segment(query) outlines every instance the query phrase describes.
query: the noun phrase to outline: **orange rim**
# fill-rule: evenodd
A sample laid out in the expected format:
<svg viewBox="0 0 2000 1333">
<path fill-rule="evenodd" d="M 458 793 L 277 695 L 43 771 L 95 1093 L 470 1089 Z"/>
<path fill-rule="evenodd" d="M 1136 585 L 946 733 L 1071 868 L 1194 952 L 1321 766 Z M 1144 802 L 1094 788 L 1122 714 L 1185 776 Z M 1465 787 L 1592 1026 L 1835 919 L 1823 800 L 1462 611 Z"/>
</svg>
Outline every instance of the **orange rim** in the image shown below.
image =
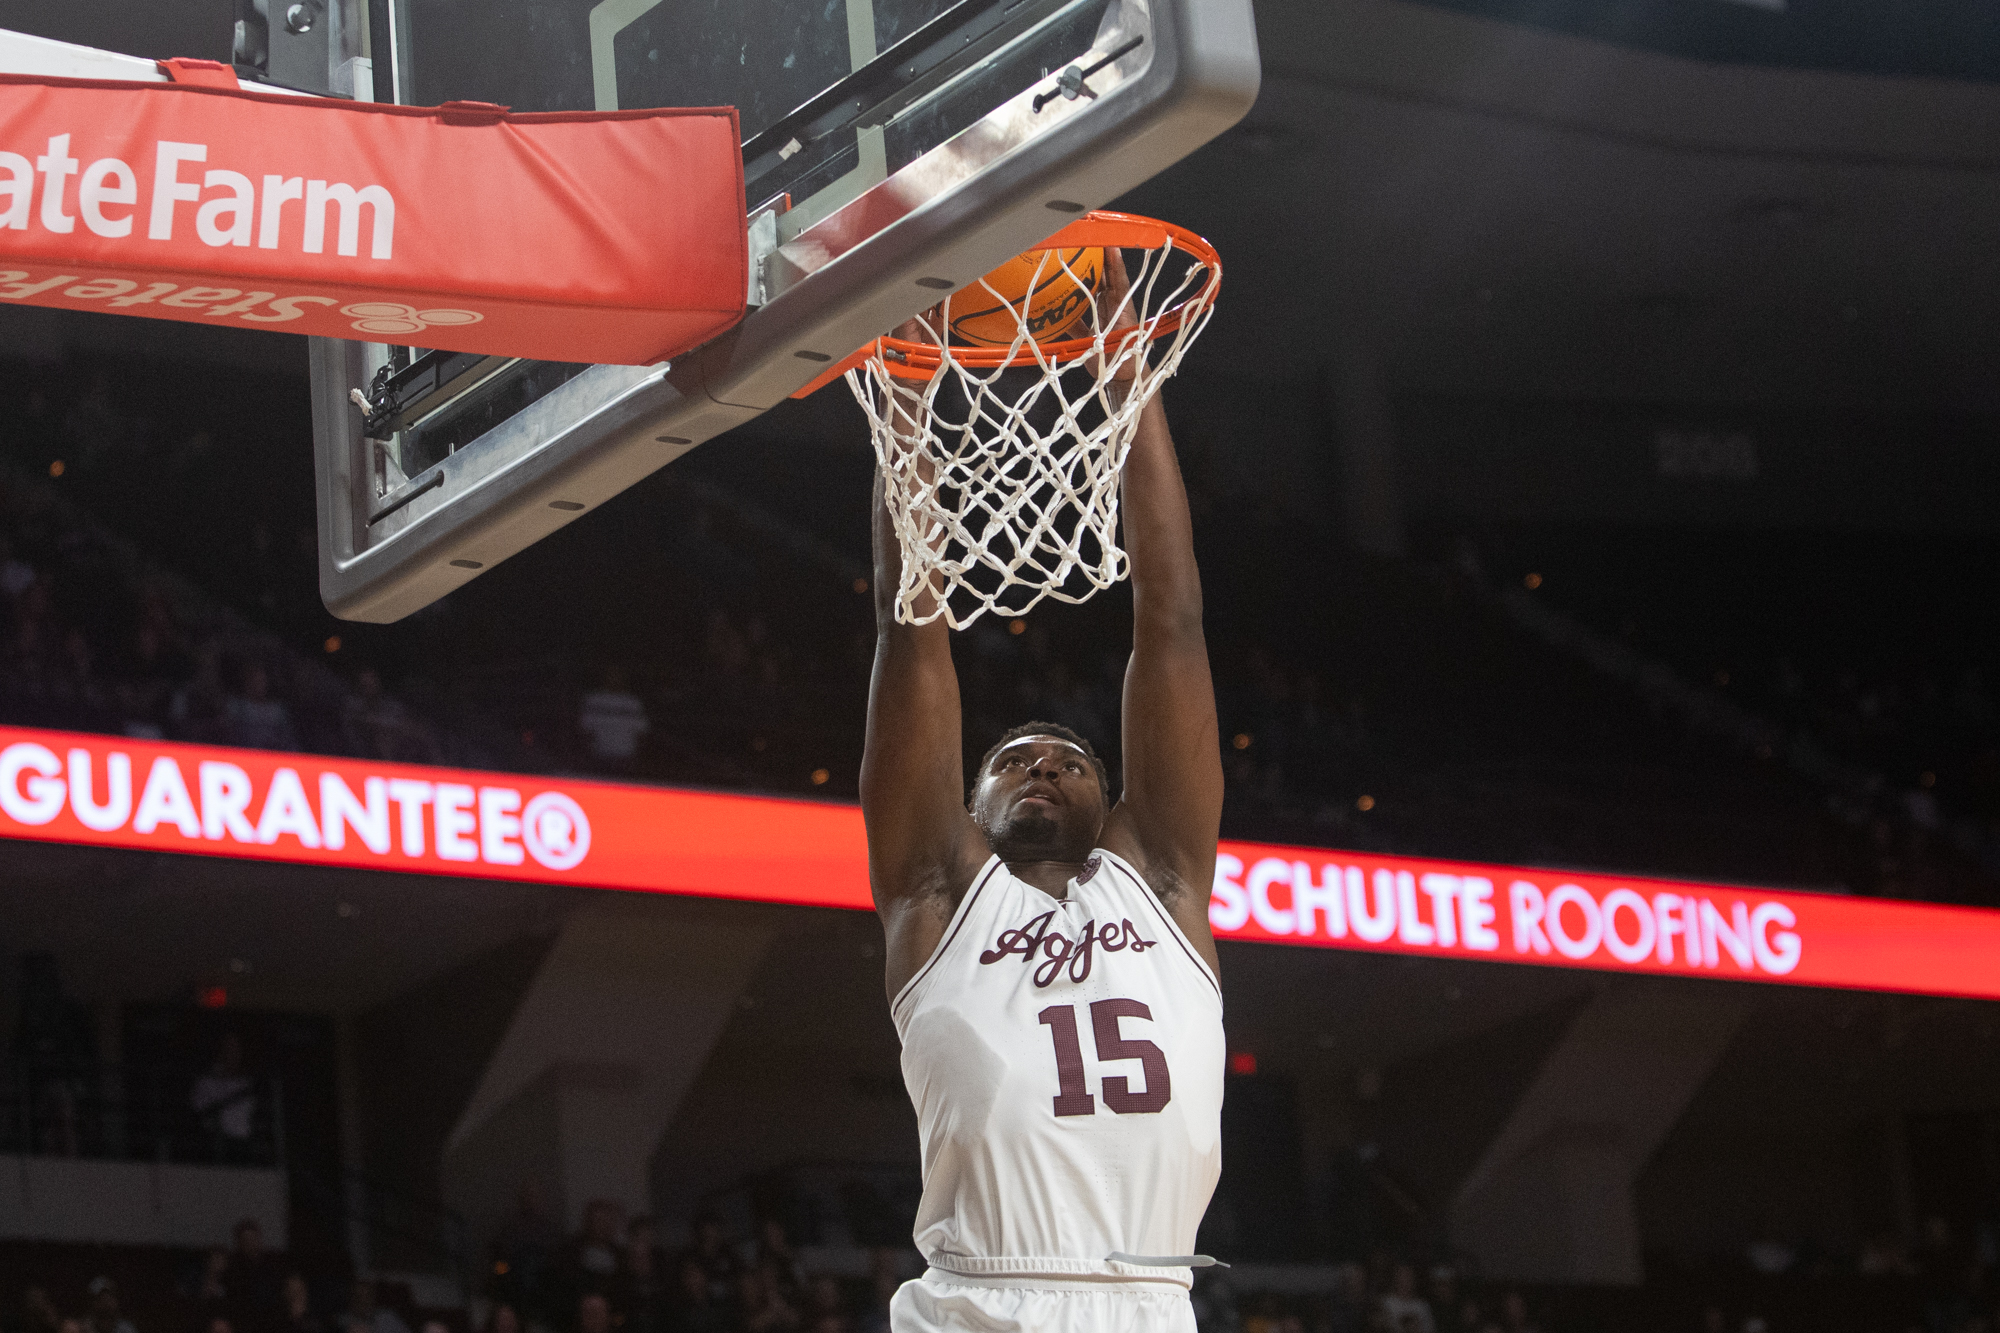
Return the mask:
<svg viewBox="0 0 2000 1333">
<path fill-rule="evenodd" d="M 1157 250 L 1170 247 L 1189 254 L 1209 270 L 1201 289 L 1186 296 L 1161 317 L 1148 336 L 1155 340 L 1180 328 L 1191 306 L 1210 303 L 1218 290 L 1223 272 L 1218 252 L 1204 237 L 1174 224 L 1136 215 L 1094 210 L 1025 252 L 1086 247 Z M 976 369 L 1072 362 L 1094 353 L 1098 341 L 1090 336 L 1011 348 L 952 346 L 947 348 L 888 335 L 874 341 L 842 365 L 862 363 L 880 354 L 890 375 L 908 379 L 929 379 L 945 360 Z"/>
</svg>

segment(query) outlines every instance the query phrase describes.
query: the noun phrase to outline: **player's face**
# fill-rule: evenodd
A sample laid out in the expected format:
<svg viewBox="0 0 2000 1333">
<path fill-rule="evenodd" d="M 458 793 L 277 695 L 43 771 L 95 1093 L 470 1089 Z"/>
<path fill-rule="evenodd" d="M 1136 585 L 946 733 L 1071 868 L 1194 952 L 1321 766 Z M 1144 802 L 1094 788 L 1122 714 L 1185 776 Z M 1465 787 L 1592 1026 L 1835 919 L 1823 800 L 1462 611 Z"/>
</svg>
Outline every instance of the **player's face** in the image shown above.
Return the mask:
<svg viewBox="0 0 2000 1333">
<path fill-rule="evenodd" d="M 1082 861 L 1094 846 L 1105 817 L 1104 797 L 1093 765 L 1080 748 L 1057 737 L 1026 737 L 1007 746 L 989 763 L 976 788 L 971 812 L 997 854 L 1006 860 L 1049 860 Z"/>
</svg>

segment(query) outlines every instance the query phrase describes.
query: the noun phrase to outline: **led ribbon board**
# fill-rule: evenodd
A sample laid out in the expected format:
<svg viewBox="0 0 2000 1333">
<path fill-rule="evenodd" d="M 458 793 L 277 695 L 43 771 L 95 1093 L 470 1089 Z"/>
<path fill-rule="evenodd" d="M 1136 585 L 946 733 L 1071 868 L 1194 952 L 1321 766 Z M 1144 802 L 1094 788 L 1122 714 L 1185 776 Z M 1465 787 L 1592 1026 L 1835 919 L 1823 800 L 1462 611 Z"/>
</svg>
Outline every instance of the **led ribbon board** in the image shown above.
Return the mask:
<svg viewBox="0 0 2000 1333">
<path fill-rule="evenodd" d="M 0 727 L 0 836 L 52 842 L 856 909 L 871 907 L 861 811 L 846 805 L 168 743 Z M 2000 999 L 2000 911 L 1694 883 L 1403 858 L 1229 841 L 1222 844 L 1210 908 L 1211 925 L 1222 939 L 1600 970 Z"/>
</svg>

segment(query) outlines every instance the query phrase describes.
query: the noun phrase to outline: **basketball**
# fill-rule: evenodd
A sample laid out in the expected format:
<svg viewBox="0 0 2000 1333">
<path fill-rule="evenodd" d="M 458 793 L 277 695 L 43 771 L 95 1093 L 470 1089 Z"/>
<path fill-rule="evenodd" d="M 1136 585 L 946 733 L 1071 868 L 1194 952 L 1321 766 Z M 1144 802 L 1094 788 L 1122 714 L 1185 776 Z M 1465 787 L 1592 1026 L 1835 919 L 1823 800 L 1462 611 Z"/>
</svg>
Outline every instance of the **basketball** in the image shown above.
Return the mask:
<svg viewBox="0 0 2000 1333">
<path fill-rule="evenodd" d="M 1059 340 L 1076 327 L 1103 278 L 1104 250 L 1095 247 L 1028 251 L 1009 260 L 957 295 L 948 304 L 950 333 L 955 342 L 986 347 L 1006 347 L 1014 342 L 1024 321 L 1033 340 L 1043 343 Z"/>
</svg>

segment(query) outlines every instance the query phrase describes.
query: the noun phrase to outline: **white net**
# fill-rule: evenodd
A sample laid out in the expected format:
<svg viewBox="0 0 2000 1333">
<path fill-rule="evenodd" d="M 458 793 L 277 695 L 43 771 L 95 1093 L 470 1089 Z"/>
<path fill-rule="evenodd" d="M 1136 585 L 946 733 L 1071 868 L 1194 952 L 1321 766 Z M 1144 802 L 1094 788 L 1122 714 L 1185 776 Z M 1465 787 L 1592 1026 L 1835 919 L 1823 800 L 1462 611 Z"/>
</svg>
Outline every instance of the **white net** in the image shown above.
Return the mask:
<svg viewBox="0 0 2000 1333">
<path fill-rule="evenodd" d="M 1212 314 L 1220 267 L 1170 240 L 1156 248 L 1126 252 L 1137 260 L 1126 283 L 1107 283 L 1072 334 L 1061 343 L 1040 344 L 1029 333 L 1027 301 L 1017 307 L 1014 343 L 1002 353 L 944 345 L 950 302 L 919 317 L 919 340 L 884 339 L 866 363 L 845 375 L 866 413 L 903 562 L 894 615 L 902 623 L 928 623 L 942 615 L 953 629 L 964 629 L 984 614 L 1017 617 L 1045 598 L 1078 603 L 1125 577 L 1128 559 L 1117 543 L 1120 475 L 1144 406 L 1177 366 Z M 1046 249 L 1030 291 L 1061 272 L 1087 290 L 1093 285 L 1068 267 L 1077 254 Z M 982 282 L 978 286 L 1006 307 L 1009 298 Z"/>
</svg>

